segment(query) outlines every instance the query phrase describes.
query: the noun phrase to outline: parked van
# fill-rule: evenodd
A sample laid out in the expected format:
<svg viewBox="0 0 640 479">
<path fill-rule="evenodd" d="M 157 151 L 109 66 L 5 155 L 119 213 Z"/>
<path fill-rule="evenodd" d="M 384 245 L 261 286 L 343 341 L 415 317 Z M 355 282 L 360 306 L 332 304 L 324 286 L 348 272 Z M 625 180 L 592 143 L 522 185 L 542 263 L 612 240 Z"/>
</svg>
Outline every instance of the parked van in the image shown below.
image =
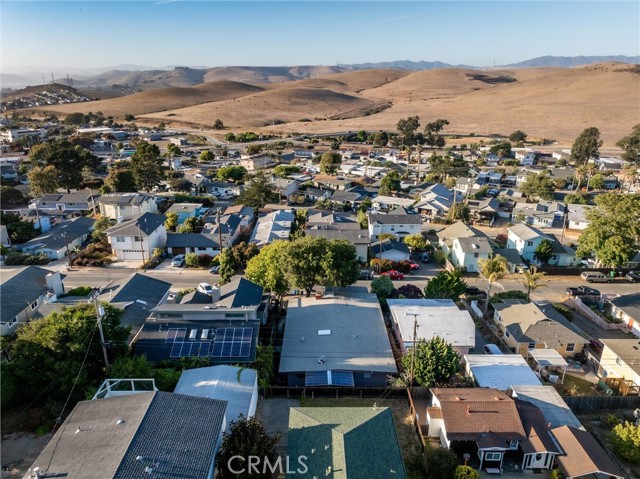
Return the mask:
<svg viewBox="0 0 640 479">
<path fill-rule="evenodd" d="M 613 281 L 612 277 L 600 272 L 584 272 L 580 275 L 582 279 L 590 283 L 597 282 L 603 282 L 610 283 Z"/>
<path fill-rule="evenodd" d="M 493 354 L 498 355 L 503 354 L 500 348 L 495 344 L 488 344 L 483 347 L 483 349 L 485 354 Z"/>
</svg>

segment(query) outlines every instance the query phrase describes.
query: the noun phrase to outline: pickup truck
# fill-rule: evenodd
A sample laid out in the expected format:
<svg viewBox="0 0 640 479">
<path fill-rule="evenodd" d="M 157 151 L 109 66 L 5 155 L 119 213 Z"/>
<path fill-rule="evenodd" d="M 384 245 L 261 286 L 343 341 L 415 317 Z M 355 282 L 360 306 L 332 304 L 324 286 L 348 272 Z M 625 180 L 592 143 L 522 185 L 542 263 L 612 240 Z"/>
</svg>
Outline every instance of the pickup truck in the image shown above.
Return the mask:
<svg viewBox="0 0 640 479">
<path fill-rule="evenodd" d="M 588 287 L 584 286 L 580 286 L 576 287 L 568 287 L 566 290 L 567 294 L 574 297 L 581 296 L 599 296 L 601 295 L 600 291 L 593 288 Z"/>
</svg>

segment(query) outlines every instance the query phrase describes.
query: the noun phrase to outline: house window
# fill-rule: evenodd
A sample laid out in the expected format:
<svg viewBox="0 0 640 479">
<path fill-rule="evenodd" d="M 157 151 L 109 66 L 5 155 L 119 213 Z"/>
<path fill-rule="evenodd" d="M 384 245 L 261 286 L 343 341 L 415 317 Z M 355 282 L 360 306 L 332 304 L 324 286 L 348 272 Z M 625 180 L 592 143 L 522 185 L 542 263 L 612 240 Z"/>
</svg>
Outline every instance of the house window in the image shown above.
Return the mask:
<svg viewBox="0 0 640 479">
<path fill-rule="evenodd" d="M 568 343 L 566 347 L 566 352 L 573 352 L 575 349 L 575 343 Z"/>
<path fill-rule="evenodd" d="M 38 306 L 38 300 L 37 300 L 32 303 L 31 302 L 30 308 L 31 306 L 31 310 L 35 310 Z"/>
<path fill-rule="evenodd" d="M 536 344 L 535 342 L 531 342 L 529 343 L 528 344 L 528 349 L 534 349 L 536 348 Z"/>
<path fill-rule="evenodd" d="M 510 440 L 509 443 L 509 449 L 514 450 L 516 450 L 518 447 L 518 441 L 516 440 Z"/>
<path fill-rule="evenodd" d="M 552 255 L 552 260 L 557 260 L 558 258 L 559 257 L 555 254 Z"/>
<path fill-rule="evenodd" d="M 139 242 L 141 241 L 141 238 L 138 236 L 134 236 L 134 241 Z"/>
<path fill-rule="evenodd" d="M 116 242 L 125 242 L 125 238 L 120 236 L 116 237 Z"/>
<path fill-rule="evenodd" d="M 244 318 L 246 314 L 242 313 L 226 313 L 225 316 L 225 318 L 230 318 L 228 319 L 235 318 Z"/>
<path fill-rule="evenodd" d="M 533 247 L 533 241 L 527 241 L 527 246 L 531 247 L 532 245 Z"/>
<path fill-rule="evenodd" d="M 502 458 L 502 453 L 500 452 L 485 452 L 484 459 L 486 461 L 498 461 Z"/>
<path fill-rule="evenodd" d="M 478 258 L 479 257 L 479 253 L 474 253 L 474 258 Z"/>
<path fill-rule="evenodd" d="M 14 317 L 6 323 L 10 328 L 12 326 L 18 322 L 18 318 L 16 317 Z"/>
<path fill-rule="evenodd" d="M 505 330 L 505 336 L 508 338 L 510 338 L 510 334 L 508 330 Z"/>
</svg>

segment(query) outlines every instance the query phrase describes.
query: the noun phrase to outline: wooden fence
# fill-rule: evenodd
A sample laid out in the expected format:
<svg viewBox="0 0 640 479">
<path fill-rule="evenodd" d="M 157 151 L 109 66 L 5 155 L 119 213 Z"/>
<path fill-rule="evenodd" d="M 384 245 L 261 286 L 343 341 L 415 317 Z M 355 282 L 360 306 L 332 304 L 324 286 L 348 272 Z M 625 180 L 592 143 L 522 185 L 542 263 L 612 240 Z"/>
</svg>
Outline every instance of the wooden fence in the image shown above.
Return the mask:
<svg viewBox="0 0 640 479">
<path fill-rule="evenodd" d="M 640 408 L 640 396 L 572 396 L 562 398 L 572 411 L 591 411 L 606 410 L 629 409 L 633 409 Z"/>
</svg>

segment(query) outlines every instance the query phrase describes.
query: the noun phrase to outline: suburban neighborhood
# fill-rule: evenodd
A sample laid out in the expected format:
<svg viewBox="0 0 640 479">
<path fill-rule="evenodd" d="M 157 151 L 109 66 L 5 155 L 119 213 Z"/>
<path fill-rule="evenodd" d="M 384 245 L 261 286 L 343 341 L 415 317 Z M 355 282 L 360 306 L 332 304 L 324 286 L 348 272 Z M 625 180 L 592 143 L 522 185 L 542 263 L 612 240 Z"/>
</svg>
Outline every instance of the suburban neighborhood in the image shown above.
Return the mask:
<svg viewBox="0 0 640 479">
<path fill-rule="evenodd" d="M 129 83 L 104 85 L 98 90 L 107 103 L 132 89 L 142 104 L 152 103 L 162 94 L 153 82 L 161 80 L 174 99 L 146 114 L 134 101 L 126 112 L 81 107 L 96 101 L 93 90 L 80 94 L 71 84 L 46 95 L 34 88 L 2 100 L 0 124 L 0 370 L 2 478 L 377 479 L 640 479 L 640 123 L 611 142 L 610 113 L 601 113 L 602 125 L 583 119 L 577 135 L 560 119 L 548 127 L 563 132 L 553 139 L 534 134 L 529 123 L 513 118 L 504 131 L 479 123 L 475 132 L 419 102 L 438 100 L 445 112 L 452 97 L 422 84 L 398 83 L 374 100 L 353 96 L 346 84 L 358 77 L 358 94 L 406 77 L 407 67 L 373 68 L 365 83 L 361 67 L 341 70 L 339 63 L 325 74 L 308 73 L 285 94 L 296 122 L 266 100 L 291 80 L 280 68 L 244 70 L 240 82 L 182 66 L 156 72 L 156 81 L 132 72 Z M 460 77 L 470 97 L 522 80 L 498 72 L 494 69 L 470 69 Z M 242 90 L 259 106 L 261 127 L 251 128 L 240 122 L 244 102 L 223 88 Z M 404 103 L 397 98 L 409 91 L 420 99 L 405 109 L 395 110 L 392 128 L 378 128 L 371 117 Z M 349 109 L 318 112 L 300 106 L 308 94 L 319 103 L 344 102 Z M 612 82 L 639 69 L 612 62 L 604 67 Z M 283 42 L 303 42 L 306 24 L 298 34 L 282 29 Z M 213 101 L 235 111 L 226 116 L 204 108 Z M 181 37 L 182 19 L 162 35 Z M 445 84 L 458 74 L 456 68 L 441 69 Z M 185 107 L 174 98 L 195 98 L 204 95 Z M 517 20 L 537 29 L 535 18 Z M 187 110 L 210 126 L 182 115 Z M 175 79 L 186 77 L 193 83 L 187 88 Z M 539 76 L 537 66 L 523 75 Z"/>
</svg>

